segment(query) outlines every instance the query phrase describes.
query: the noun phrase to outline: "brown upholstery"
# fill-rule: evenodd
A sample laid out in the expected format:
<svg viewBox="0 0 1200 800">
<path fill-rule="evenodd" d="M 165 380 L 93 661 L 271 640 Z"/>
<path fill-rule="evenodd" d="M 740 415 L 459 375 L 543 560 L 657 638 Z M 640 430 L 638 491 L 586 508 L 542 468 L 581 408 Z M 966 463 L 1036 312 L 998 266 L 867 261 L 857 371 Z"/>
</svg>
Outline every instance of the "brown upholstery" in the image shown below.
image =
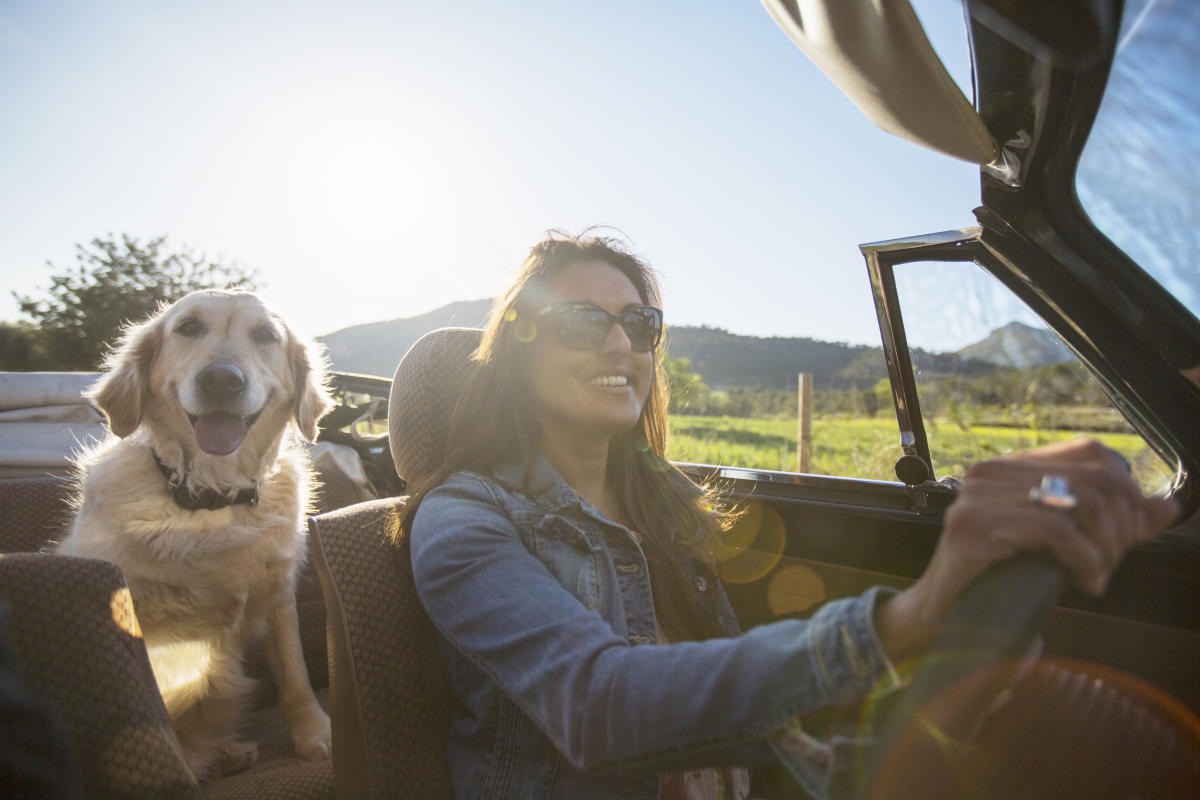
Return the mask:
<svg viewBox="0 0 1200 800">
<path fill-rule="evenodd" d="M 7 632 L 29 687 L 56 707 L 70 734 L 83 788 L 88 797 L 157 798 L 195 798 L 201 795 L 184 762 L 154 680 L 145 646 L 137 632 L 127 588 L 119 568 L 104 561 L 38 554 L 13 554 L 0 558 L 0 597 L 10 608 Z"/>
<path fill-rule="evenodd" d="M 446 755 L 449 700 L 438 653 L 436 634 L 417 597 L 413 583 L 407 539 L 394 546 L 389 537 L 404 498 L 393 498 L 364 503 L 310 519 L 312 553 L 320 573 L 328 610 L 330 661 L 330 706 L 334 740 L 334 780 L 338 798 L 446 798 L 451 793 Z"/>
<path fill-rule="evenodd" d="M 445 447 L 445 439 L 450 416 L 474 363 L 469 356 L 479 347 L 482 330 L 466 328 L 444 328 L 430 332 L 414 343 L 398 365 L 389 396 L 389 442 L 397 472 L 406 481 L 416 476 L 430 474 L 440 463 Z"/>
<path fill-rule="evenodd" d="M 349 506 L 370 498 L 363 495 L 374 495 L 364 490 L 339 469 L 317 469 L 318 483 L 315 499 L 315 504 L 319 513 Z"/>
<path fill-rule="evenodd" d="M 330 706 L 335 755 L 335 786 L 339 798 L 450 797 L 451 791 L 446 753 L 450 699 L 441 666 L 436 633 L 415 592 L 406 537 L 393 544 L 390 538 L 404 497 L 364 503 L 310 519 L 310 547 L 320 573 L 328 614 Z M 482 330 L 446 327 L 423 336 L 408 351 L 397 368 L 389 396 L 389 442 L 398 474 L 406 480 L 429 472 L 441 461 L 449 417 L 474 364 L 470 356 L 478 348 Z"/>
<path fill-rule="evenodd" d="M 49 542 L 61 540 L 74 513 L 68 501 L 74 491 L 75 483 L 69 478 L 50 476 L 0 479 L 0 553 L 37 552 Z"/>
</svg>

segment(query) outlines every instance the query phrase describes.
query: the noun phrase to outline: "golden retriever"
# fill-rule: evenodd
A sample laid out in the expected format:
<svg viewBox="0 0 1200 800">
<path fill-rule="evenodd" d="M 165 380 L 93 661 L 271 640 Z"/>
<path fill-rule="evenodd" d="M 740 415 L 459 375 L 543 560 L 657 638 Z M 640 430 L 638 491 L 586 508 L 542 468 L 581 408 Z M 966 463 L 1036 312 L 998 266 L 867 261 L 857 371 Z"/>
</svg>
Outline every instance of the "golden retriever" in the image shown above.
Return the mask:
<svg viewBox="0 0 1200 800">
<path fill-rule="evenodd" d="M 257 757 L 256 746 L 234 735 L 252 682 L 242 674 L 243 653 L 250 642 L 262 639 L 297 753 L 316 760 L 331 755 L 330 722 L 313 694 L 301 652 L 295 601 L 295 579 L 306 555 L 305 518 L 308 510 L 312 470 L 295 432 L 312 441 L 320 418 L 331 407 L 321 356 L 313 344 L 300 339 L 254 293 L 205 289 L 191 294 L 127 330 L 106 364 L 108 370 L 86 394 L 107 416 L 115 437 L 80 457 L 81 491 L 75 523 L 58 548 L 59 553 L 104 559 L 118 564 L 126 576 L 159 688 L 190 767 L 197 778 L 246 766 Z"/>
</svg>

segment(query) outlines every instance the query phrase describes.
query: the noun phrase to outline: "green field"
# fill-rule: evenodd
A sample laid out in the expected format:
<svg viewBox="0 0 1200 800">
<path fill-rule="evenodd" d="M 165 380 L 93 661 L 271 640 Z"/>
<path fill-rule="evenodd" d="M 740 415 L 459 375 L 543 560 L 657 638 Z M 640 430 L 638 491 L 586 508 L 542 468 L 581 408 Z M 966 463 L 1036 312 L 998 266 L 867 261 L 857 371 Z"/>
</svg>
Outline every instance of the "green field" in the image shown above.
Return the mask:
<svg viewBox="0 0 1200 800">
<path fill-rule="evenodd" d="M 785 471 L 796 471 L 796 420 L 672 415 L 668 459 L 673 461 Z M 816 416 L 812 421 L 813 459 L 810 473 L 895 481 L 894 465 L 901 453 L 896 419 L 882 414 L 874 418 L 839 415 Z M 946 419 L 928 424 L 927 429 L 937 478 L 961 477 L 969 465 L 984 459 L 1082 435 L 1076 430 L 1051 430 L 1026 426 L 973 425 L 965 428 Z M 1173 474 L 1136 433 L 1090 432 L 1086 433 L 1128 457 L 1138 482 L 1146 492 L 1159 492 L 1168 484 Z M 385 420 L 365 432 L 386 433 Z"/>
<path fill-rule="evenodd" d="M 797 426 L 795 419 L 759 419 L 672 415 L 669 460 L 776 470 L 795 471 Z M 812 473 L 896 481 L 893 465 L 901 453 L 896 420 L 888 415 L 875 418 L 839 416 L 816 416 L 812 422 Z M 945 420 L 926 427 L 938 477 L 961 477 L 969 465 L 986 458 L 1078 436 L 1078 431 L 1034 429 L 1029 427 L 971 426 L 968 430 Z M 1121 453 L 1133 463 L 1135 476 L 1146 491 L 1162 490 L 1172 474 L 1135 433 L 1089 433 Z"/>
</svg>

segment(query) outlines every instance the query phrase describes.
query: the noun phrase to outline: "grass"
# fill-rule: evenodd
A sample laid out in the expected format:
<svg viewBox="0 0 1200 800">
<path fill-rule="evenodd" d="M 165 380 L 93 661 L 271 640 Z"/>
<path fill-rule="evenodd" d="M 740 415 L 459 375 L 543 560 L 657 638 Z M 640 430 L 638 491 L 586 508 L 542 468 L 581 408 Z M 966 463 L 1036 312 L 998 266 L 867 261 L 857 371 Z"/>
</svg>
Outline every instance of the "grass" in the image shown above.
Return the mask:
<svg viewBox="0 0 1200 800">
<path fill-rule="evenodd" d="M 672 416 L 669 460 L 795 472 L 797 427 L 795 419 L 753 419 L 724 417 Z M 814 417 L 812 424 L 812 473 L 895 481 L 894 463 L 902 453 L 895 419 L 881 415 L 875 418 L 832 415 Z M 967 429 L 948 421 L 936 421 L 926 426 L 937 477 L 961 477 L 969 465 L 984 459 L 1076 437 L 1079 431 L 976 425 Z M 1135 476 L 1145 491 L 1160 491 L 1172 474 L 1135 433 L 1088 433 L 1123 455 L 1133 464 Z"/>
<path fill-rule="evenodd" d="M 670 418 L 671 431 L 668 458 L 673 461 L 796 472 L 796 420 L 784 418 L 746 418 L 675 415 Z M 812 422 L 813 460 L 809 473 L 895 481 L 894 464 L 901 454 L 896 419 L 881 414 L 873 418 L 842 415 L 816 416 Z M 937 478 L 962 477 L 968 467 L 977 461 L 1079 436 L 1079 429 L 1071 430 L 985 424 L 971 425 L 966 428 L 949 420 L 935 420 L 926 425 Z M 1090 432 L 1090 435 L 1129 458 L 1137 481 L 1146 492 L 1161 492 L 1173 475 L 1136 433 Z M 365 433 L 387 433 L 386 420 L 364 426 Z M 1078 420 L 1063 421 L 1078 429 Z"/>
</svg>

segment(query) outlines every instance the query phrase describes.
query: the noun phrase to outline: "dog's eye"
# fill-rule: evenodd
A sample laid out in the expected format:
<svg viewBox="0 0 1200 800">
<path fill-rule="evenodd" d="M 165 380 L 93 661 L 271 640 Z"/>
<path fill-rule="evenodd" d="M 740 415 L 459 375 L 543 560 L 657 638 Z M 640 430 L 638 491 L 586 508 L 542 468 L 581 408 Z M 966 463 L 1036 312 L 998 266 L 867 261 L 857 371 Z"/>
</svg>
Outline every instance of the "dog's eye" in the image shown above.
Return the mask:
<svg viewBox="0 0 1200 800">
<path fill-rule="evenodd" d="M 272 328 L 263 326 L 255 329 L 252 334 L 253 340 L 259 344 L 272 344 L 277 343 L 279 339 L 276 333 Z"/>
<path fill-rule="evenodd" d="M 189 318 L 184 320 L 176 327 L 175 332 L 183 336 L 191 338 L 203 335 L 206 331 L 205 325 L 195 318 Z"/>
</svg>

